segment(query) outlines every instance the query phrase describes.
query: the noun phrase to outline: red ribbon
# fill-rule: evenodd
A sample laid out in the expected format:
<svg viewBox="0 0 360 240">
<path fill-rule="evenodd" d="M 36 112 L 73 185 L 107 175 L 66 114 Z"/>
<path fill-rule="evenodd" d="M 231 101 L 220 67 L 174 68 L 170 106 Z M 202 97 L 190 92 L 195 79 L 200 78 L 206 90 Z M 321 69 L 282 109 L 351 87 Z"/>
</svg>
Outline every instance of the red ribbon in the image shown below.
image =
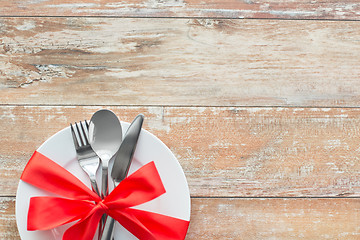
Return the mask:
<svg viewBox="0 0 360 240">
<path fill-rule="evenodd" d="M 78 221 L 64 232 L 63 240 L 71 240 L 75 239 L 84 240 L 91 240 L 94 236 L 99 222 L 103 214 L 106 213 L 117 221 L 130 232 L 139 239 L 184 239 L 188 228 L 189 222 L 184 220 L 164 215 L 131 208 L 156 198 L 165 193 L 165 190 L 160 177 L 153 161 L 148 163 L 126 178 L 103 200 L 93 192 L 77 178 L 69 172 L 39 152 L 35 152 L 29 161 L 21 177 L 22 180 L 32 185 L 42 189 L 56 194 L 63 197 L 32 197 L 30 200 L 27 225 L 28 230 L 48 230 L 74 221 Z"/>
</svg>

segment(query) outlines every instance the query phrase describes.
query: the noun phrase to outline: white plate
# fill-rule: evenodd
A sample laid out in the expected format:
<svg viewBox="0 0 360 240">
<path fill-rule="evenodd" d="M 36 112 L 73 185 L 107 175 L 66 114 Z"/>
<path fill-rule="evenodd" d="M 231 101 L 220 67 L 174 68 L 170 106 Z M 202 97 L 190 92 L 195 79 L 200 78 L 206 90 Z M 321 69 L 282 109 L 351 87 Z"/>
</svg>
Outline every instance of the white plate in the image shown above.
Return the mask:
<svg viewBox="0 0 360 240">
<path fill-rule="evenodd" d="M 154 161 L 165 188 L 166 193 L 155 199 L 149 202 L 139 205 L 133 208 L 161 214 L 189 221 L 190 219 L 190 195 L 186 179 L 181 167 L 177 160 L 170 150 L 157 137 L 145 130 L 142 130 L 129 172 L 130 174 L 149 162 Z M 60 240 L 65 230 L 72 225 L 71 223 L 51 230 L 43 231 L 27 231 L 27 214 L 30 198 L 36 196 L 51 196 L 52 194 L 40 189 L 20 180 L 18 187 L 16 198 L 16 219 L 19 232 L 22 240 Z M 42 144 L 37 151 L 51 159 L 66 169 L 78 178 L 90 188 L 91 184 L 87 176 L 80 167 L 76 159 L 76 154 L 71 135 L 70 128 L 67 127 L 54 135 Z M 119 224 L 117 223 L 115 230 L 115 239 L 138 239 Z M 129 125 L 128 123 L 122 122 L 123 133 L 125 133 Z"/>
</svg>

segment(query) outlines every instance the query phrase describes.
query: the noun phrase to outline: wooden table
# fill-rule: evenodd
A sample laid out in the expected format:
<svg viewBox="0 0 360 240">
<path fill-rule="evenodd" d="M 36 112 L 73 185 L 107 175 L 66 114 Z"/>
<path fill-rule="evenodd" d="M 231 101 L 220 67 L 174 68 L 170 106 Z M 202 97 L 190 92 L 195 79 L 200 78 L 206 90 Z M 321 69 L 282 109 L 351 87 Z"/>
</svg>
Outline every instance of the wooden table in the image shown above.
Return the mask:
<svg viewBox="0 0 360 240">
<path fill-rule="evenodd" d="M 108 1 L 98 0 L 16 1 L 0 0 L 0 84 L 1 94 L 0 117 L 0 239 L 19 239 L 14 214 L 16 190 L 21 172 L 34 150 L 49 137 L 72 122 L 89 118 L 94 111 L 103 108 L 111 109 L 125 121 L 130 121 L 139 113 L 144 113 L 146 117 L 144 128 L 155 134 L 174 152 L 186 174 L 192 198 L 191 224 L 186 239 L 360 239 L 360 22 L 360 1 L 308 0 L 281 1 L 261 0 L 203 0 L 136 0 Z"/>
</svg>

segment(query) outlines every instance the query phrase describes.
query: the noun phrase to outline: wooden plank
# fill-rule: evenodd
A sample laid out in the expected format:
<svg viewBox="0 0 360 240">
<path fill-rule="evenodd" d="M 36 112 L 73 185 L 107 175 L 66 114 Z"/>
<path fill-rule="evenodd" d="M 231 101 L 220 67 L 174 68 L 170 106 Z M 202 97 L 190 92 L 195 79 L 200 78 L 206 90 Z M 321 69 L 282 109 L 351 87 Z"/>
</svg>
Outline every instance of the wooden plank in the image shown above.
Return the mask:
<svg viewBox="0 0 360 240">
<path fill-rule="evenodd" d="M 360 238 L 359 221 L 360 199 L 235 199 L 203 199 L 192 199 L 192 208 L 190 225 L 186 239 L 285 239 L 331 239 L 354 240 Z M 20 239 L 16 227 L 14 212 L 14 198 L 2 198 L 0 202 L 0 207 L 2 214 L 0 221 L 0 238 L 10 240 Z"/>
<path fill-rule="evenodd" d="M 144 128 L 156 135 L 171 149 L 184 169 L 192 196 L 245 197 L 340 197 L 345 196 L 360 197 L 359 137 L 360 129 L 360 109 L 342 108 L 246 108 L 224 107 L 106 107 L 112 110 L 124 121 L 130 122 L 138 113 L 144 113 L 146 117 Z M 34 150 L 49 137 L 72 122 L 84 119 L 89 119 L 94 112 L 102 108 L 98 106 L 72 107 L 28 106 L 1 106 L 0 111 L 0 170 L 0 192 L 3 196 L 14 195 L 21 172 Z"/>
<path fill-rule="evenodd" d="M 151 0 L 127 0 L 121 1 L 89 0 L 71 1 L 67 0 L 53 1 L 36 0 L 30 1 L 23 0 L 17 1 L 10 1 L 0 0 L 0 16 L 105 16 L 128 17 L 190 17 L 225 18 L 268 18 L 291 19 L 348 19 L 360 20 L 360 3 L 356 0 L 344 1 L 328 0 L 322 1 L 296 0 L 291 2 L 264 0 L 251 1 L 223 0 L 209 0 L 205 1 L 197 0 L 173 0 L 169 1 Z"/>
<path fill-rule="evenodd" d="M 358 224 L 359 220 L 360 203 L 359 199 L 192 199 L 192 211 L 190 228 L 186 239 L 285 239 L 349 239 L 354 240 L 360 238 L 360 232 Z"/>
<path fill-rule="evenodd" d="M 357 22 L 250 20 L 166 19 L 62 18 L 1 18 L 0 23 L 0 104 L 62 104 L 77 105 L 81 104 L 132 105 L 243 106 L 360 106 L 360 67 L 359 63 L 360 47 L 360 26 Z"/>
<path fill-rule="evenodd" d="M 17 228 L 15 214 L 15 198 L 13 197 L 1 197 L 0 200 L 0 211 L 1 215 L 0 220 L 0 239 L 16 240 L 20 239 L 19 234 Z"/>
</svg>

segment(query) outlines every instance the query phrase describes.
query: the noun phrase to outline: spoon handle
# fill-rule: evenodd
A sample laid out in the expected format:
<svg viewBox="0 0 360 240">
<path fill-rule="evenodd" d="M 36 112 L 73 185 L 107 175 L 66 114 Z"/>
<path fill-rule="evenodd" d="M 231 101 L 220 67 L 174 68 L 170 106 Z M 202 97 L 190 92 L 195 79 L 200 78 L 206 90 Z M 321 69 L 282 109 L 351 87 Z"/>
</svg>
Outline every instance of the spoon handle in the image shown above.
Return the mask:
<svg viewBox="0 0 360 240">
<path fill-rule="evenodd" d="M 108 166 L 107 161 L 102 161 L 102 179 L 101 194 L 101 198 L 104 199 L 108 194 Z M 108 216 L 105 214 L 104 214 L 101 219 L 100 224 L 100 235 L 99 239 L 103 239 L 104 229 L 106 220 Z"/>
<path fill-rule="evenodd" d="M 107 164 L 103 164 L 102 169 L 102 183 L 101 194 L 101 198 L 104 199 L 108 194 L 108 168 Z"/>
</svg>

